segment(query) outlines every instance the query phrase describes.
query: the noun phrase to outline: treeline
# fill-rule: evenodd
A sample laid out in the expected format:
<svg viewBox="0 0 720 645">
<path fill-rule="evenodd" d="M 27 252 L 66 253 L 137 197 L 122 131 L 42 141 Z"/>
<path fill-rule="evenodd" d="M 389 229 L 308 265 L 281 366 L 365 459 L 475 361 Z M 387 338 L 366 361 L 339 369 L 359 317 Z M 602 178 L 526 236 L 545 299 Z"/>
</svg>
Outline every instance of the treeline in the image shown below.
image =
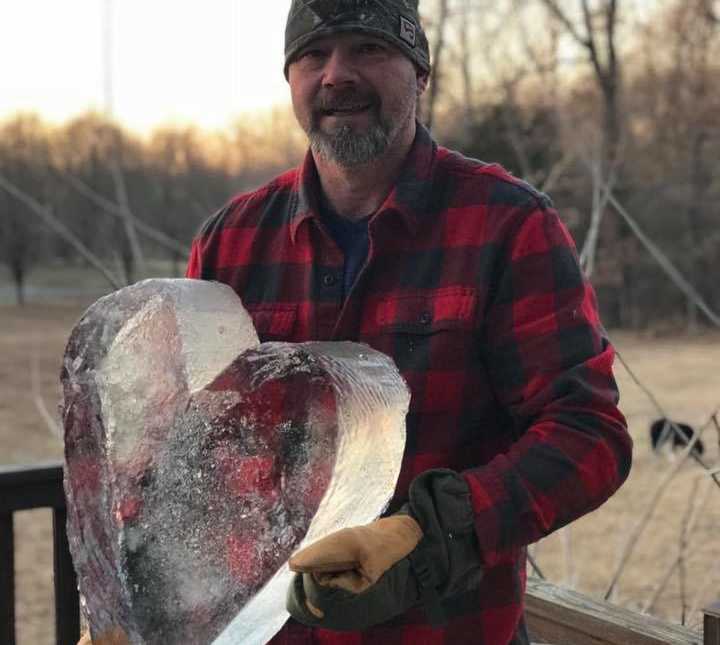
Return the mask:
<svg viewBox="0 0 720 645">
<path fill-rule="evenodd" d="M 611 0 L 429 0 L 432 42 L 442 44 L 441 66 L 434 71 L 436 96 L 425 97 L 424 112 L 444 141 L 486 161 L 497 161 L 550 194 L 574 234 L 586 273 L 592 277 L 607 325 L 631 327 L 720 325 L 720 291 L 716 283 L 720 260 L 720 4 L 717 0 L 657 0 L 653 3 Z"/>
<path fill-rule="evenodd" d="M 421 115 L 440 142 L 486 161 L 495 161 L 549 193 L 576 238 L 584 268 L 596 286 L 606 324 L 613 326 L 697 326 L 712 323 L 720 307 L 720 292 L 713 277 L 720 272 L 720 41 L 718 3 L 711 0 L 659 0 L 654 4 L 619 0 L 423 0 L 435 64 L 430 87 L 421 104 Z M 301 159 L 305 142 L 289 111 L 239 121 L 228 132 L 211 134 L 190 128 L 165 128 L 143 138 L 91 114 L 53 128 L 31 115 L 20 115 L 0 125 L 0 261 L 9 266 L 18 286 L 34 263 L 79 262 L 111 269 L 108 281 L 132 282 L 146 258 L 169 259 L 179 272 L 190 239 L 202 220 L 234 193 L 253 187 Z"/>
<path fill-rule="evenodd" d="M 143 138 L 92 112 L 59 126 L 51 126 L 33 114 L 20 114 L 0 124 L 0 261 L 8 267 L 16 287 L 17 301 L 23 303 L 26 277 L 34 266 L 61 263 L 80 263 L 103 273 L 110 287 L 131 283 L 146 272 L 144 266 L 150 259 L 170 261 L 173 275 L 182 274 L 190 242 L 199 225 L 234 193 L 256 186 L 300 158 L 305 144 L 285 112 L 275 112 L 237 125 L 228 132 L 210 134 L 191 127 L 159 129 Z"/>
</svg>

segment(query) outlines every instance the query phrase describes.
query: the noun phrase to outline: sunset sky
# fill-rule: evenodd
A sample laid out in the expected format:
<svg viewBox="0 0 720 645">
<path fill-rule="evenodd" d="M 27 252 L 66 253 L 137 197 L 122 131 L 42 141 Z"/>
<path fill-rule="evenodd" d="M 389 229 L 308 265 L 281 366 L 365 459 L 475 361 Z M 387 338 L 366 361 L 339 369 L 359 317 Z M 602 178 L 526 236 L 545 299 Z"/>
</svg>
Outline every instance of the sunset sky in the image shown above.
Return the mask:
<svg viewBox="0 0 720 645">
<path fill-rule="evenodd" d="M 283 33 L 289 0 L 267 0 L 251 3 L 245 0 L 107 0 L 113 3 L 113 110 L 115 117 L 129 127 L 143 132 L 163 123 L 194 123 L 207 128 L 222 128 L 239 114 L 288 102 L 288 92 L 282 72 Z M 105 0 L 1 0 L 0 5 L 0 120 L 18 110 L 34 110 L 55 123 L 91 108 L 102 110 L 105 106 L 103 20 Z"/>
</svg>

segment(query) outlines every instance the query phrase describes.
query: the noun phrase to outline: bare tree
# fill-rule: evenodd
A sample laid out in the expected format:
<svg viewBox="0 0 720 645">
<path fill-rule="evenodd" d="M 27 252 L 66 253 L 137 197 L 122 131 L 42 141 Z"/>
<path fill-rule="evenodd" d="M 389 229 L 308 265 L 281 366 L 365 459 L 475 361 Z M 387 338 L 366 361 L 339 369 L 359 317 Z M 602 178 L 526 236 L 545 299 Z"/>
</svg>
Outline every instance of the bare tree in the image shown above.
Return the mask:
<svg viewBox="0 0 720 645">
<path fill-rule="evenodd" d="M 126 246 L 132 259 L 126 259 L 124 263 L 126 283 L 131 284 L 134 280 L 133 272 L 136 268 L 141 272 L 145 272 L 145 260 L 136 229 L 136 219 L 132 212 L 124 173 L 116 157 L 110 160 L 110 172 L 114 183 L 116 200 L 118 204 L 126 240 Z"/>
<path fill-rule="evenodd" d="M 471 39 L 471 29 L 472 25 L 471 14 L 473 5 L 471 0 L 462 0 L 458 17 L 458 36 L 459 40 L 458 65 L 460 69 L 462 86 L 462 108 L 464 123 L 466 127 L 474 120 L 474 90 L 472 58 L 473 50 Z"/>
<path fill-rule="evenodd" d="M 438 0 L 436 18 L 430 21 L 433 26 L 434 40 L 432 47 L 431 57 L 432 65 L 429 81 L 429 88 L 428 97 L 424 112 L 424 121 L 428 128 L 432 128 L 434 119 L 437 100 L 441 89 L 441 81 L 443 77 L 443 64 L 442 60 L 445 47 L 445 40 L 448 21 L 450 14 L 448 0 Z"/>
<path fill-rule="evenodd" d="M 632 210 L 647 218 L 644 225 L 705 301 L 716 310 L 720 307 L 713 275 L 717 272 L 720 242 L 715 205 L 720 197 L 717 160 L 720 150 L 720 97 L 715 90 L 720 79 L 717 61 L 720 54 L 720 28 L 708 14 L 704 0 L 672 0 L 653 16 L 637 40 L 634 51 L 636 63 L 631 70 L 632 78 L 629 86 L 633 88 L 634 152 L 631 165 L 632 180 L 644 197 Z M 695 331 L 700 321 L 696 297 L 687 297 L 685 306 L 687 331 Z"/>
<path fill-rule="evenodd" d="M 594 73 L 594 77 L 603 99 L 603 128 L 602 147 L 603 173 L 608 176 L 607 167 L 616 162 L 622 133 L 622 122 L 620 108 L 621 74 L 616 38 L 619 8 L 619 0 L 599 0 L 593 4 L 590 0 L 578 0 L 580 15 L 579 20 L 572 20 L 571 15 L 559 0 L 541 0 L 542 3 L 565 28 L 570 37 L 584 50 Z"/>
<path fill-rule="evenodd" d="M 602 111 L 597 126 L 596 148 L 588 147 L 586 143 L 579 144 L 586 148 L 579 153 L 591 159 L 592 204 L 589 230 L 581 254 L 584 268 L 589 276 L 594 272 L 598 245 L 605 239 L 601 253 L 611 256 L 615 274 L 604 287 L 606 300 L 615 304 L 604 312 L 610 324 L 619 324 L 629 320 L 629 303 L 626 297 L 633 276 L 631 268 L 620 253 L 626 233 L 617 226 L 604 226 L 603 220 L 607 210 L 607 196 L 614 186 L 619 167 L 622 161 L 623 121 L 621 106 L 622 78 L 617 36 L 621 0 L 540 0 L 541 3 L 563 28 L 568 36 L 584 54 L 602 102 Z"/>
<path fill-rule="evenodd" d="M 26 206 L 46 227 L 66 240 L 87 262 L 101 273 L 112 289 L 119 289 L 123 284 L 115 278 L 111 272 L 99 258 L 92 253 L 82 242 L 62 221 L 53 211 L 51 207 L 40 204 L 37 200 L 0 174 L 0 188 Z"/>
<path fill-rule="evenodd" d="M 702 239 L 704 234 L 703 213 L 712 179 L 712 175 L 708 166 L 708 144 L 713 126 L 717 127 L 719 119 L 707 111 L 710 92 L 715 92 L 715 86 L 711 79 L 710 71 L 714 63 L 713 48 L 719 32 L 717 20 L 713 19 L 710 3 L 703 0 L 694 0 L 678 6 L 676 15 L 679 21 L 685 22 L 687 26 L 677 31 L 675 48 L 677 65 L 686 79 L 687 91 L 686 109 L 690 111 L 692 127 L 686 138 L 689 144 L 688 165 L 688 176 L 689 192 L 686 211 L 687 222 L 686 245 L 690 252 L 688 272 L 693 284 L 700 284 L 706 271 L 708 271 L 702 251 Z M 687 305 L 689 331 L 696 331 L 698 322 L 698 307 L 689 299 Z M 715 109 L 720 108 L 716 101 Z"/>
<path fill-rule="evenodd" d="M 0 172 L 12 178 L 12 181 L 25 188 L 30 188 L 42 194 L 47 192 L 50 179 L 47 163 L 48 155 L 48 135 L 44 125 L 36 116 L 20 115 L 5 124 L 0 131 Z M 25 285 L 28 273 L 33 265 L 39 262 L 44 251 L 45 239 L 43 228 L 4 192 L 0 197 L 0 262 L 4 262 L 9 268 L 15 289 L 17 303 L 21 305 L 25 303 Z"/>
</svg>

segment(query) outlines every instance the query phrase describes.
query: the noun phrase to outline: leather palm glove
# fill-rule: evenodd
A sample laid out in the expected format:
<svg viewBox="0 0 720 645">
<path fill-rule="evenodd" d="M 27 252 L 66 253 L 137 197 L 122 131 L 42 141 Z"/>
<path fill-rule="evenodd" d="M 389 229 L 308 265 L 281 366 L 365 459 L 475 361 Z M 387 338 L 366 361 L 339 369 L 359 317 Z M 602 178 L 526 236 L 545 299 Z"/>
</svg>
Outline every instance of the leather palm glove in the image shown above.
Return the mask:
<svg viewBox="0 0 720 645">
<path fill-rule="evenodd" d="M 398 513 L 363 526 L 340 530 L 322 539 L 291 557 L 290 568 L 297 573 L 288 591 L 287 609 L 294 618 L 303 624 L 341 631 L 359 631 L 388 620 L 421 603 L 425 604 L 431 623 L 438 624 L 444 622 L 442 599 L 478 584 L 482 573 L 468 486 L 461 476 L 451 470 L 437 469 L 421 474 L 411 483 L 408 502 Z"/>
<path fill-rule="evenodd" d="M 292 571 L 312 574 L 318 584 L 344 590 L 356 594 L 366 591 L 391 567 L 415 549 L 423 534 L 417 522 L 410 515 L 397 514 L 390 517 L 379 519 L 365 526 L 343 529 L 324 538 L 297 553 L 290 558 L 289 564 Z"/>
</svg>

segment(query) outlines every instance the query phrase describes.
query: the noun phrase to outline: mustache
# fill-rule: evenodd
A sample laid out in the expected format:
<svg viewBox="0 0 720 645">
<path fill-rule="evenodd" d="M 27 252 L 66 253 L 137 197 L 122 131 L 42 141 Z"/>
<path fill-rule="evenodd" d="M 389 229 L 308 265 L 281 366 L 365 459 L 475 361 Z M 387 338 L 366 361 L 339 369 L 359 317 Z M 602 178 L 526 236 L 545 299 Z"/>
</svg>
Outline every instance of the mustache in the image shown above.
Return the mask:
<svg viewBox="0 0 720 645">
<path fill-rule="evenodd" d="M 334 89 L 325 88 L 321 90 L 314 99 L 312 107 L 317 112 L 350 109 L 362 106 L 375 106 L 379 105 L 379 98 L 376 93 L 369 91 L 361 91 L 356 88 Z"/>
</svg>

